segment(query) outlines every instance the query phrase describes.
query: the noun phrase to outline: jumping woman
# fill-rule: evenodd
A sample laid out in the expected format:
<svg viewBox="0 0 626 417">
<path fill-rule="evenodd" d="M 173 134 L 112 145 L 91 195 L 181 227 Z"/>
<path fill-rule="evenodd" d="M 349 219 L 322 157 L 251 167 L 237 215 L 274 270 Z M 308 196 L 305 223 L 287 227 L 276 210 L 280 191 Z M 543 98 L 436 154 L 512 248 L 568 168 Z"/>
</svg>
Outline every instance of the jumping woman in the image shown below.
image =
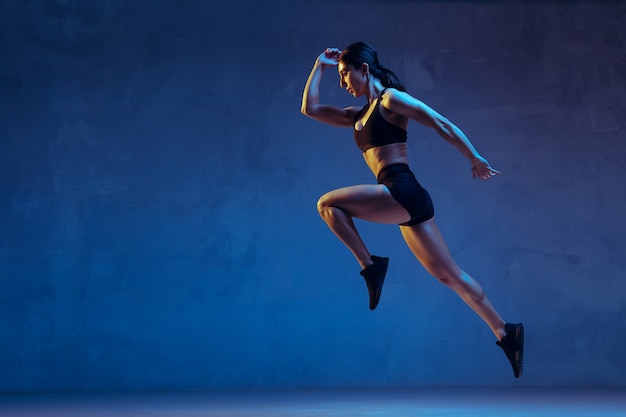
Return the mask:
<svg viewBox="0 0 626 417">
<path fill-rule="evenodd" d="M 430 274 L 457 293 L 469 307 L 481 317 L 492 331 L 511 364 L 516 378 L 522 374 L 524 328 L 522 324 L 505 323 L 488 300 L 481 286 L 455 263 L 435 221 L 433 204 L 427 191 L 421 186 L 408 166 L 407 151 L 407 127 L 410 118 L 432 129 L 460 151 L 471 163 L 472 177 L 487 180 L 499 174 L 478 152 L 462 131 L 447 119 L 405 91 L 405 87 L 395 74 L 381 65 L 374 49 L 362 42 L 356 42 L 343 50 L 328 48 L 318 56 L 305 86 L 301 110 L 304 115 L 327 124 L 354 129 L 354 137 L 367 165 L 377 179 L 377 184 L 349 186 L 328 192 L 320 198 L 317 204 L 320 215 L 332 231 L 354 255 L 359 264 L 369 292 L 369 308 L 374 311 L 380 299 L 389 259 L 371 255 L 355 227 L 353 218 L 385 224 L 399 224 L 402 235 L 410 250 Z M 320 103 L 319 88 L 323 72 L 330 67 L 337 67 L 341 87 L 353 96 L 367 98 L 367 104 L 363 107 L 340 108 Z"/>
</svg>

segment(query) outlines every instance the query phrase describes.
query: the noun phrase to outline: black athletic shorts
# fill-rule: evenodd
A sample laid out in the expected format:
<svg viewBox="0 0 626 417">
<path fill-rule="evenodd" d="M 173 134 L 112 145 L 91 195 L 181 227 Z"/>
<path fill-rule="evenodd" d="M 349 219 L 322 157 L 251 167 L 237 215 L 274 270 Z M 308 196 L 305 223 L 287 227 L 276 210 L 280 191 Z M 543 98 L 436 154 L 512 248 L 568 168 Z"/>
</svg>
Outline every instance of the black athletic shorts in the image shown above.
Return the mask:
<svg viewBox="0 0 626 417">
<path fill-rule="evenodd" d="M 429 194 L 419 183 L 412 172 L 406 164 L 392 164 L 382 169 L 377 178 L 377 183 L 386 185 L 395 200 L 399 202 L 410 214 L 411 218 L 408 222 L 400 224 L 403 226 L 411 226 L 425 221 L 434 217 L 434 209 L 432 201 Z"/>
</svg>

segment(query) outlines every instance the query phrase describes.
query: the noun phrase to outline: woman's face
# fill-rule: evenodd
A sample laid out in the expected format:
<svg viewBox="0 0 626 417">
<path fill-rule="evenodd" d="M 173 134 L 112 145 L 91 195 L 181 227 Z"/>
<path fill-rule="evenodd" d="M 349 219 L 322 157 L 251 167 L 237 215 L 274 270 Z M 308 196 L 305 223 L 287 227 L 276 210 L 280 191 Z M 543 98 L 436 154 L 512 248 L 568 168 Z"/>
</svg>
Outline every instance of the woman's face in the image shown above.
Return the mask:
<svg viewBox="0 0 626 417">
<path fill-rule="evenodd" d="M 341 87 L 346 89 L 349 93 L 356 97 L 363 95 L 366 90 L 367 84 L 367 79 L 364 72 L 353 67 L 352 65 L 346 64 L 340 61 L 338 64 L 338 70 L 340 78 L 340 83 Z"/>
</svg>

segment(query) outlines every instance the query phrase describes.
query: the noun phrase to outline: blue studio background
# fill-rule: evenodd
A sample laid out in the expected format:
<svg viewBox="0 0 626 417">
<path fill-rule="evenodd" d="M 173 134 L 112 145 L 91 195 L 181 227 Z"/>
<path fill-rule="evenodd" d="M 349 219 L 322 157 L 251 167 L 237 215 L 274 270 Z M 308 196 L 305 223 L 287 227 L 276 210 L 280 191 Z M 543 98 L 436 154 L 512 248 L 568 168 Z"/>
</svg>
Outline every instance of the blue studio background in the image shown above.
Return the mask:
<svg viewBox="0 0 626 417">
<path fill-rule="evenodd" d="M 624 2 L 489 2 L 347 1 L 272 2 L 242 1 L 2 0 L 0 8 L 0 392 L 47 391 L 253 389 L 474 385 L 626 385 L 626 256 L 626 193 L 626 7 Z M 319 195 L 339 186 L 374 182 L 348 130 L 323 125 L 299 114 L 302 89 L 316 56 L 327 46 L 342 47 L 359 39 L 375 46 L 383 64 L 397 73 L 412 93 L 458 124 L 502 176 L 487 182 L 472 181 L 469 162 L 432 131 L 412 122 L 409 129 L 410 164 L 435 201 L 438 222 L 458 263 L 479 281 L 504 319 L 526 323 L 526 373 L 517 381 L 488 327 L 452 292 L 427 275 L 405 245 L 396 226 L 356 222 L 372 252 L 392 259 L 379 309 L 369 312 L 366 288 L 354 259 L 319 218 L 315 205 Z M 341 106 L 361 104 L 339 88 L 337 75 L 330 70 L 323 78 L 322 100 Z"/>
</svg>

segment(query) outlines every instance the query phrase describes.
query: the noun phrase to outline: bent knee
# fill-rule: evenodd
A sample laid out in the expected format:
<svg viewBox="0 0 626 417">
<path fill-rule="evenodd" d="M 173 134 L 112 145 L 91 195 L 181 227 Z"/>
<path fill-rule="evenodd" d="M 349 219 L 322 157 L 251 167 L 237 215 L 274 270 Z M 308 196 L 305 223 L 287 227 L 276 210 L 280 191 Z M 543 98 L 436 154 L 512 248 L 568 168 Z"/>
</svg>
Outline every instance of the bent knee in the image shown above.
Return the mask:
<svg viewBox="0 0 626 417">
<path fill-rule="evenodd" d="M 332 207 L 330 203 L 330 199 L 327 197 L 327 193 L 318 199 L 317 204 L 317 210 L 322 217 L 326 211 L 327 212 L 330 207 Z"/>
<path fill-rule="evenodd" d="M 333 213 L 336 208 L 332 203 L 332 198 L 330 198 L 328 194 L 325 194 L 319 198 L 317 202 L 317 210 L 319 214 L 323 217 L 327 217 Z"/>
<path fill-rule="evenodd" d="M 320 197 L 317 202 L 317 208 L 318 212 L 322 218 L 326 219 L 335 217 L 340 216 L 350 215 L 348 211 L 338 205 L 335 199 L 334 199 L 327 193 Z"/>
</svg>

